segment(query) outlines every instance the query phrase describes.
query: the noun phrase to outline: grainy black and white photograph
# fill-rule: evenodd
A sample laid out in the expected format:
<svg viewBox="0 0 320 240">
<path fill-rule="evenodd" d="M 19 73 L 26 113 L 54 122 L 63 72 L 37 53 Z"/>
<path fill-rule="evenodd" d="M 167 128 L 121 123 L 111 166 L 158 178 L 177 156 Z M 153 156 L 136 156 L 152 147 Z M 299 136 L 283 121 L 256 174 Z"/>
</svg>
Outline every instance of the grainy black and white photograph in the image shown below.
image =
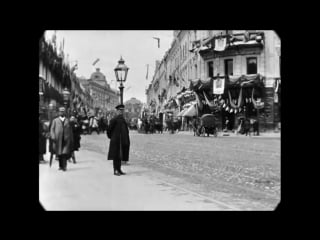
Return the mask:
<svg viewBox="0 0 320 240">
<path fill-rule="evenodd" d="M 45 30 L 39 40 L 39 202 L 44 211 L 275 211 L 281 200 L 281 45 L 280 36 L 273 30 Z"/>
</svg>

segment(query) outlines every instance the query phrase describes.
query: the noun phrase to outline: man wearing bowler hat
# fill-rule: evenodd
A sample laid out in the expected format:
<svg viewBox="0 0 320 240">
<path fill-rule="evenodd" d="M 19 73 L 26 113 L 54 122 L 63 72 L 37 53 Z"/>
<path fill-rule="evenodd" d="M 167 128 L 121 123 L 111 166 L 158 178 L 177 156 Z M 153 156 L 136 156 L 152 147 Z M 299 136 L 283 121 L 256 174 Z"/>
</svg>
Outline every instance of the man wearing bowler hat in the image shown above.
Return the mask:
<svg viewBox="0 0 320 240">
<path fill-rule="evenodd" d="M 111 119 L 107 131 L 107 135 L 110 140 L 108 158 L 108 160 L 113 160 L 114 175 L 118 176 L 126 174 L 121 171 L 121 161 L 129 161 L 129 152 L 130 146 L 129 131 L 128 126 L 123 115 L 124 111 L 124 106 L 125 105 L 121 104 L 116 107 L 117 111 L 117 115 Z"/>
<path fill-rule="evenodd" d="M 50 134 L 53 144 L 53 148 L 55 152 L 59 159 L 59 170 L 61 170 L 66 171 L 67 167 L 67 158 L 68 160 L 71 156 L 71 152 L 73 151 L 73 133 L 69 120 L 66 118 L 65 113 L 65 108 L 60 106 L 59 111 L 59 116 L 52 121 L 51 129 L 50 130 Z"/>
</svg>

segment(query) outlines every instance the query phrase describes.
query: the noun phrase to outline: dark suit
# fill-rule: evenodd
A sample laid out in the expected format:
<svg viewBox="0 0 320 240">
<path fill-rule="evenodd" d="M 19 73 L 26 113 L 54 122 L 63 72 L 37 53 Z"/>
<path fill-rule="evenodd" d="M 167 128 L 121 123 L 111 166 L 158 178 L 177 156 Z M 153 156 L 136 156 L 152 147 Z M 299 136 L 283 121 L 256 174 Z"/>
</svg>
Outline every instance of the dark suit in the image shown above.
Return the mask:
<svg viewBox="0 0 320 240">
<path fill-rule="evenodd" d="M 108 156 L 108 160 L 113 160 L 113 162 L 114 170 L 121 171 L 121 161 L 128 161 L 129 159 L 129 152 L 130 146 L 129 131 L 128 126 L 123 116 L 122 115 L 118 115 L 110 120 L 110 123 L 107 130 L 107 135 L 109 139 L 110 137 L 110 142 Z"/>
</svg>

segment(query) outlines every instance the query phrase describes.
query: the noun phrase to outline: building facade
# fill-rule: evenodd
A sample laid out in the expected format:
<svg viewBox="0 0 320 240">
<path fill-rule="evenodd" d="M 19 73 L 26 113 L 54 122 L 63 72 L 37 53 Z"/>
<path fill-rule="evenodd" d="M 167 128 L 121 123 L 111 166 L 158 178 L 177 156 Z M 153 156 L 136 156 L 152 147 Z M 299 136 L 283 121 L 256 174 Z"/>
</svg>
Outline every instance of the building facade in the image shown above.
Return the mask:
<svg viewBox="0 0 320 240">
<path fill-rule="evenodd" d="M 124 103 L 125 107 L 125 114 L 127 119 L 139 118 L 142 108 L 143 105 L 142 102 L 135 98 L 131 98 Z"/>
<path fill-rule="evenodd" d="M 182 109 L 180 101 L 174 101 L 186 89 L 191 89 L 199 94 L 199 100 L 206 105 L 206 100 L 222 99 L 231 107 L 223 108 L 220 112 L 220 118 L 223 123 L 227 117 L 232 121 L 231 128 L 237 127 L 237 118 L 244 112 L 247 117 L 256 117 L 265 129 L 277 129 L 281 120 L 281 81 L 280 70 L 281 42 L 279 37 L 274 31 L 256 30 L 175 30 L 173 34 L 173 40 L 171 46 L 156 69 L 152 80 L 146 92 L 148 107 L 159 112 L 163 112 L 168 108 L 176 114 Z M 213 81 L 220 78 L 225 80 L 226 85 L 224 93 L 219 95 L 213 93 Z M 235 109 L 230 108 L 235 104 L 229 104 L 229 100 L 236 102 L 241 90 L 244 100 L 241 104 L 246 107 Z M 250 107 L 251 99 L 256 99 L 264 104 L 263 109 L 258 110 Z M 248 79 L 253 81 L 254 77 L 257 84 L 244 84 Z"/>
<path fill-rule="evenodd" d="M 54 41 L 46 40 L 44 34 L 39 43 L 39 92 L 42 92 L 42 96 L 40 99 L 40 108 L 46 118 L 50 120 L 57 115 L 57 111 L 58 107 L 67 105 L 67 111 L 69 115 L 73 110 L 80 111 L 80 108 L 90 109 L 92 103 L 91 98 L 81 89 L 80 84 L 74 72 L 75 67 L 70 67 L 69 63 L 64 56 L 64 53 L 62 47 L 59 52 Z M 63 98 L 63 91 L 66 87 L 70 93 L 69 101 L 66 103 Z"/>
<path fill-rule="evenodd" d="M 97 68 L 95 72 L 91 74 L 90 79 L 87 80 L 82 78 L 81 83 L 84 87 L 84 88 L 88 89 L 89 93 L 93 100 L 92 110 L 95 115 L 101 114 L 105 114 L 110 111 L 112 111 L 115 107 L 115 106 L 119 104 L 119 92 L 116 90 L 112 89 L 108 83 L 107 82 L 105 75 L 101 73 L 99 68 Z"/>
</svg>

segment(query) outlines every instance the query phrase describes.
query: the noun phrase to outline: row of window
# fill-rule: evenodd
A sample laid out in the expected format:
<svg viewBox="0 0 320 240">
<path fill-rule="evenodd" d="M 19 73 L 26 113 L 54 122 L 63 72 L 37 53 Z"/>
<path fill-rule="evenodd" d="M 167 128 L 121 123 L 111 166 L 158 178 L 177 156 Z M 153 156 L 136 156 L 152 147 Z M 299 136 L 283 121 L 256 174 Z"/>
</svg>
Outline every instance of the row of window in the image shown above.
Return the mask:
<svg viewBox="0 0 320 240">
<path fill-rule="evenodd" d="M 257 74 L 257 57 L 249 57 L 246 59 L 247 67 L 247 74 Z M 233 59 L 226 59 L 224 62 L 224 72 L 225 76 L 229 75 L 233 75 Z M 214 72 L 213 61 L 209 61 L 211 62 L 208 62 L 208 77 L 212 77 L 214 76 Z"/>
</svg>

